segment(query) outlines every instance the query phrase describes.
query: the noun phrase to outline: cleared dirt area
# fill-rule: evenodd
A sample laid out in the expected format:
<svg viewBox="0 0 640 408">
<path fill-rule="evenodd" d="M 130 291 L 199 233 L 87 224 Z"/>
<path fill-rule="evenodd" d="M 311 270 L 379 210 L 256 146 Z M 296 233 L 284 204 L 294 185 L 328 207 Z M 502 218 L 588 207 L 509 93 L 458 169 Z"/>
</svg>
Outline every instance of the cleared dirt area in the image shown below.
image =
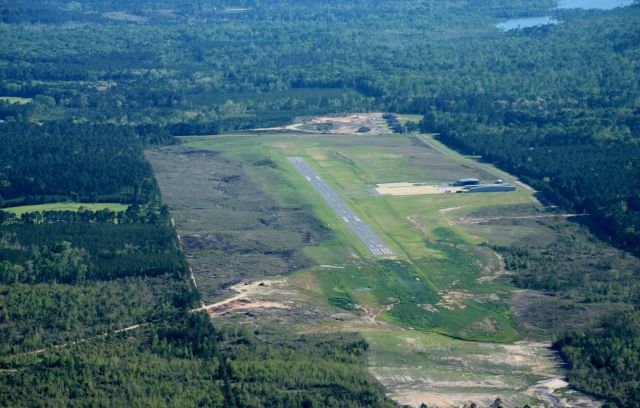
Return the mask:
<svg viewBox="0 0 640 408">
<path fill-rule="evenodd" d="M 506 407 L 522 406 L 526 404 L 533 406 L 587 407 L 599 406 L 599 401 L 569 390 L 567 380 L 562 376 L 558 358 L 549 348 L 549 343 L 524 341 L 509 345 L 481 342 L 467 342 L 450 339 L 440 335 L 406 332 L 390 332 L 374 331 L 364 333 L 371 345 L 370 370 L 389 391 L 388 395 L 402 405 L 417 407 L 424 403 L 442 408 L 460 406 L 474 402 L 482 406 L 487 406 L 499 396 Z"/>
<path fill-rule="evenodd" d="M 455 187 L 443 185 L 425 185 L 409 183 L 387 183 L 383 184 L 378 184 L 375 190 L 378 194 L 383 195 L 403 196 L 436 194 L 453 193 L 464 190 L 464 187 Z"/>
<path fill-rule="evenodd" d="M 462 406 L 466 404 L 475 403 L 481 406 L 487 406 L 493 402 L 495 397 L 487 393 L 472 393 L 435 391 L 431 391 L 411 389 L 398 389 L 388 395 L 393 399 L 403 405 L 408 405 L 416 408 L 427 401 L 428 406 L 435 406 L 440 408 L 457 407 Z"/>
<path fill-rule="evenodd" d="M 240 311 L 255 309 L 286 309 L 291 307 L 280 302 L 256 299 L 252 297 L 253 295 L 260 296 L 268 296 L 274 293 L 274 287 L 282 285 L 283 281 L 249 281 L 230 287 L 239 294 L 237 294 L 221 301 L 205 305 L 199 308 L 192 310 L 194 312 L 206 310 L 212 316 L 217 316 Z"/>
<path fill-rule="evenodd" d="M 347 116 L 331 116 L 317 117 L 303 120 L 302 122 L 286 126 L 254 129 L 256 131 L 286 131 L 327 134 L 336 134 L 359 135 L 365 134 L 370 135 L 387 135 L 392 133 L 388 127 L 380 112 L 372 113 L 360 113 Z"/>
</svg>

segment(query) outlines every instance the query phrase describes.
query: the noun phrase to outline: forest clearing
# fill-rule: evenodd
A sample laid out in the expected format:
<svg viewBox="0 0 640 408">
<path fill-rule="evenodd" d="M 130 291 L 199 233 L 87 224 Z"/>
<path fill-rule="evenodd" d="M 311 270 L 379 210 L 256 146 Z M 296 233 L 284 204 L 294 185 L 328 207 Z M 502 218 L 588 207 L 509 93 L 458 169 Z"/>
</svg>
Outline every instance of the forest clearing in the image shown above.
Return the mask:
<svg viewBox="0 0 640 408">
<path fill-rule="evenodd" d="M 528 322 L 519 321 L 510 310 L 510 298 L 517 289 L 511 284 L 501 256 L 490 249 L 490 243 L 507 240 L 512 244 L 554 234 L 541 220 L 565 222 L 563 216 L 543 207 L 528 188 L 505 194 L 382 195 L 371 192 L 378 186 L 397 189 L 414 187 L 395 180 L 426 180 L 436 186 L 469 175 L 492 180 L 498 171 L 485 165 L 469 167 L 468 160 L 449 150 L 445 154 L 416 139 L 415 135 L 289 133 L 285 130 L 268 134 L 244 134 L 182 138 L 182 145 L 147 152 L 159 179 L 161 190 L 174 215 L 199 287 L 204 287 L 211 303 L 207 307 L 215 320 L 221 316 L 260 326 L 261 315 L 302 332 L 358 331 L 371 342 L 371 371 L 387 386 L 391 396 L 401 402 L 484 401 L 501 394 L 508 403 L 530 403 L 547 398 L 533 390 L 541 382 L 563 376 L 549 342 L 540 343 L 516 360 L 505 363 L 502 383 L 471 382 L 460 387 L 464 370 L 447 379 L 421 375 L 388 375 L 412 358 L 387 341 L 406 333 L 428 333 L 423 348 L 436 338 L 448 347 L 460 341 L 447 336 L 473 341 L 480 348 L 500 349 L 529 338 Z M 393 250 L 397 259 L 376 260 L 333 211 L 288 160 L 292 155 L 301 156 L 356 212 Z M 460 222 L 498 211 L 501 219 L 513 217 L 515 222 L 497 239 L 473 227 L 489 225 L 495 220 L 489 217 L 476 223 Z M 372 360 L 384 343 L 384 353 L 399 353 L 397 362 L 381 367 Z M 236 248 L 244 254 L 231 265 L 220 258 L 222 249 Z M 559 390 L 548 389 L 548 394 L 575 401 L 584 396 Z M 295 218 L 313 227 L 304 235 L 287 220 Z M 440 385 L 425 393 L 414 393 L 435 381 Z M 533 360 L 545 367 L 529 373 Z M 193 181 L 188 185 L 176 183 L 187 176 Z M 243 271 L 240 276 L 231 273 L 231 268 Z"/>
</svg>

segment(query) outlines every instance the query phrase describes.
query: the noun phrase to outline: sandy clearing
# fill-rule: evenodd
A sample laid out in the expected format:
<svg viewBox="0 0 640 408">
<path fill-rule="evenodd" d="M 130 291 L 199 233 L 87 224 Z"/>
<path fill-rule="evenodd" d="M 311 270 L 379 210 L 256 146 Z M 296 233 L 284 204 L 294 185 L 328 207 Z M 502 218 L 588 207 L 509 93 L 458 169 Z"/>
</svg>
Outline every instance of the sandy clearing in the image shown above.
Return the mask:
<svg viewBox="0 0 640 408">
<path fill-rule="evenodd" d="M 388 390 L 390 397 L 401 404 L 406 404 L 416 407 L 423 403 L 444 407 L 461 406 L 466 403 L 475 402 L 481 406 L 490 403 L 499 395 L 507 406 L 514 406 L 522 403 L 510 400 L 514 398 L 521 402 L 523 395 L 562 407 L 595 407 L 597 402 L 593 399 L 576 392 L 566 390 L 566 379 L 560 375 L 559 361 L 556 354 L 549 348 L 550 344 L 543 342 L 522 341 L 514 344 L 476 343 L 480 347 L 477 351 L 465 354 L 434 356 L 429 364 L 440 365 L 444 370 L 442 378 L 431 369 L 421 374 L 420 366 L 413 366 L 403 369 L 397 365 L 389 366 L 376 364 L 375 358 L 370 359 L 369 370 Z M 477 377 L 464 375 L 451 377 L 451 360 L 474 372 L 480 367 L 490 371 L 492 375 Z M 409 336 L 401 343 L 405 348 L 429 353 L 431 349 L 429 345 L 421 343 L 418 337 Z M 532 374 L 538 377 L 534 384 L 529 378 Z M 562 393 L 556 393 L 558 389 L 563 389 Z M 455 347 L 448 352 L 455 351 Z"/>
<path fill-rule="evenodd" d="M 409 183 L 393 183 L 398 185 L 391 186 L 385 185 L 378 185 L 375 189 L 375 191 L 382 195 L 404 196 L 437 194 L 454 193 L 465 189 L 462 187 L 439 186 L 431 185 L 417 185 Z"/>
<path fill-rule="evenodd" d="M 444 292 L 440 292 L 441 299 L 436 305 L 442 308 L 445 308 L 449 310 L 459 309 L 463 309 L 467 306 L 463 302 L 466 300 L 472 299 L 473 295 L 465 291 L 454 291 Z"/>
<path fill-rule="evenodd" d="M 538 385 L 554 391 L 554 390 L 567 387 L 569 386 L 569 384 L 565 379 L 564 377 L 558 377 L 554 378 L 551 378 L 551 379 L 539 382 Z"/>
<path fill-rule="evenodd" d="M 474 402 L 481 406 L 491 404 L 495 399 L 495 395 L 486 393 L 474 393 L 437 391 L 428 391 L 412 389 L 399 389 L 388 395 L 401 405 L 408 405 L 416 408 L 425 402 L 429 407 L 434 405 L 440 408 L 445 408 L 461 406 Z"/>
<path fill-rule="evenodd" d="M 285 126 L 252 129 L 255 131 L 288 131 L 317 134 L 330 134 L 359 135 L 369 135 L 392 134 L 386 125 L 381 113 L 376 112 L 374 113 L 359 113 L 346 116 L 328 116 L 316 117 L 304 120 L 300 123 L 297 123 Z M 357 131 L 362 127 L 369 127 L 369 132 L 361 132 Z"/>
<path fill-rule="evenodd" d="M 387 382 L 391 384 L 398 383 L 404 383 L 404 389 L 415 389 L 415 387 L 407 384 L 415 384 L 419 387 L 429 389 L 432 393 L 437 391 L 446 393 L 450 392 L 454 389 L 461 393 L 470 393 L 485 389 L 499 390 L 512 388 L 512 385 L 508 384 L 500 379 L 490 378 L 476 381 L 460 379 L 461 380 L 438 380 L 428 376 L 416 375 L 414 372 L 410 371 L 405 374 L 399 374 L 386 376 Z M 396 369 L 391 369 L 396 372 Z"/>
<path fill-rule="evenodd" d="M 379 188 L 387 188 L 406 187 L 410 187 L 414 186 L 415 183 L 405 182 L 395 182 L 393 183 L 385 183 L 377 184 L 378 189 Z"/>
<path fill-rule="evenodd" d="M 238 294 L 221 301 L 199 307 L 191 310 L 191 312 L 206 311 L 213 309 L 218 309 L 230 303 L 249 297 L 250 295 L 259 294 L 265 295 L 273 292 L 274 288 L 285 282 L 282 280 L 275 280 L 271 281 L 261 280 L 259 281 L 251 281 L 237 284 L 231 287 L 232 290 L 238 292 Z"/>
<path fill-rule="evenodd" d="M 207 310 L 210 316 L 220 316 L 236 312 L 239 312 L 247 310 L 266 309 L 287 309 L 291 308 L 283 303 L 268 301 L 251 299 L 246 297 L 241 299 L 226 303 L 219 308 L 211 308 Z"/>
</svg>

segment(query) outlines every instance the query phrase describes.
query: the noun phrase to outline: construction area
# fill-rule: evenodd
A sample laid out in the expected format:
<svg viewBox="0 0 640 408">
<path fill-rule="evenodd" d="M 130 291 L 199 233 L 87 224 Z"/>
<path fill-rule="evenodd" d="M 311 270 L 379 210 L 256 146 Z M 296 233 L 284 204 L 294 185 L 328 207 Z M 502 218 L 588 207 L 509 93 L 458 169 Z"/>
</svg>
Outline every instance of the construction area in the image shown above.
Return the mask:
<svg viewBox="0 0 640 408">
<path fill-rule="evenodd" d="M 323 134 L 362 135 L 387 135 L 403 133 L 406 131 L 411 131 L 416 129 L 421 118 L 419 115 L 404 115 L 388 113 L 374 112 L 367 113 L 358 113 L 347 116 L 324 116 L 300 119 L 300 122 L 285 126 L 254 129 L 254 131 L 261 132 L 289 132 Z"/>
</svg>

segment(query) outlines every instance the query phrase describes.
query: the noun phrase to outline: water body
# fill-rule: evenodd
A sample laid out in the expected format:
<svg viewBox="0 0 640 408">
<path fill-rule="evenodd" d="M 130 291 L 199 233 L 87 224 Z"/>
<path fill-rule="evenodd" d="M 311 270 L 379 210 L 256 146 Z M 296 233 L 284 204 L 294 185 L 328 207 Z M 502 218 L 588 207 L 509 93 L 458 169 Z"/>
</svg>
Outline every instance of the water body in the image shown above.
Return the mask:
<svg viewBox="0 0 640 408">
<path fill-rule="evenodd" d="M 559 0 L 557 9 L 592 9 L 609 10 L 620 7 L 625 7 L 633 4 L 635 0 Z M 509 20 L 496 24 L 496 27 L 504 31 L 545 25 L 550 24 L 557 24 L 560 22 L 549 16 L 544 16 L 542 17 L 519 18 Z"/>
<path fill-rule="evenodd" d="M 556 24 L 559 22 L 553 18 L 549 16 L 542 17 L 538 17 L 520 18 L 508 20 L 500 23 L 496 24 L 496 27 L 504 31 L 545 25 L 552 24 Z"/>
<path fill-rule="evenodd" d="M 619 7 L 624 7 L 633 4 L 633 0 L 560 0 L 558 6 L 559 9 L 573 9 L 577 8 L 582 9 L 595 9 L 608 10 L 613 9 Z"/>
</svg>

